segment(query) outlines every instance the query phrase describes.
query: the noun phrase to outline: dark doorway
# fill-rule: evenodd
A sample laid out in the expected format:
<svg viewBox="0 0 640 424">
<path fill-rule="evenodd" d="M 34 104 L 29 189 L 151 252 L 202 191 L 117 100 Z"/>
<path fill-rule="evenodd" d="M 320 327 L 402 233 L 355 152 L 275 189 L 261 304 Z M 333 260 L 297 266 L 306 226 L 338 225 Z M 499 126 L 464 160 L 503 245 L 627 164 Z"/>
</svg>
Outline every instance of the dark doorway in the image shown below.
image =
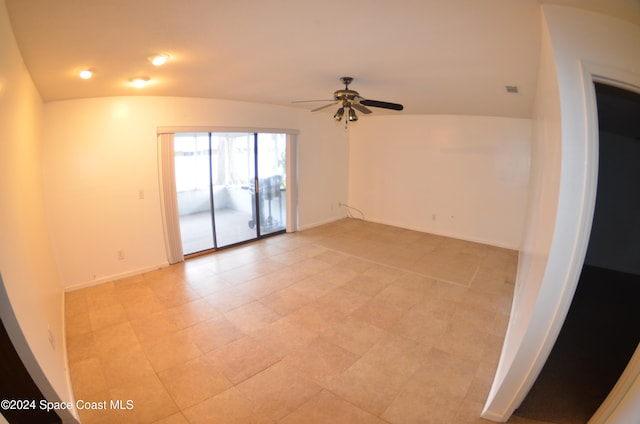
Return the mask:
<svg viewBox="0 0 640 424">
<path fill-rule="evenodd" d="M 565 322 L 547 361 L 531 390 L 514 415 L 561 424 L 586 423 L 595 412 L 616 383 L 640 341 L 640 310 L 637 306 L 640 292 L 640 94 L 596 82 L 595 87 L 597 100 L 599 131 L 599 161 L 597 194 L 593 222 L 585 261 L 575 294 Z"/>
<path fill-rule="evenodd" d="M 10 424 L 44 424 L 63 423 L 54 411 L 43 410 L 39 403 L 45 399 L 23 364 L 10 339 L 3 322 L 0 320 L 0 398 L 4 402 L 1 413 Z"/>
</svg>

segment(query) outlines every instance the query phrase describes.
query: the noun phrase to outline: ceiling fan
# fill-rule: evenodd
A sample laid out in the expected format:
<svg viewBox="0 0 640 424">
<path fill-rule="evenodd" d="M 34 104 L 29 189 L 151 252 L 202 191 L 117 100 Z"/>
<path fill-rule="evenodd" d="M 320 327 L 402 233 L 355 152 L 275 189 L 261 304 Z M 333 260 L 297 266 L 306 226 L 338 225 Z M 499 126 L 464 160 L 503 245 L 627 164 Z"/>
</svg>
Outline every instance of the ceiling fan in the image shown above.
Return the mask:
<svg viewBox="0 0 640 424">
<path fill-rule="evenodd" d="M 373 112 L 367 107 L 372 107 L 403 111 L 403 105 L 401 104 L 372 100 L 361 97 L 357 91 L 349 89 L 349 84 L 353 82 L 353 77 L 341 77 L 341 81 L 345 86 L 345 88 L 334 92 L 333 100 L 328 100 L 330 103 L 314 109 L 310 112 L 318 111 L 336 105 L 340 105 L 333 117 L 336 121 L 341 121 L 346 111 L 347 114 L 347 122 L 358 121 L 356 110 L 368 115 Z M 326 100 L 310 100 L 308 101 L 297 101 L 292 103 L 324 101 Z"/>
</svg>

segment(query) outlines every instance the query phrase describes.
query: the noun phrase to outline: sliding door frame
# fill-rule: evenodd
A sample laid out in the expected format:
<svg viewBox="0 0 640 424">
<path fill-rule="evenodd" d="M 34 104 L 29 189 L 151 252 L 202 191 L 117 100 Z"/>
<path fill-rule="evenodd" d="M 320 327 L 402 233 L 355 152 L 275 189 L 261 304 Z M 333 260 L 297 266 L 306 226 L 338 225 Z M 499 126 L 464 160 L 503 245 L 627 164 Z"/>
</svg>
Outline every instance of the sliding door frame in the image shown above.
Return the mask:
<svg viewBox="0 0 640 424">
<path fill-rule="evenodd" d="M 299 221 L 298 216 L 298 194 L 297 190 L 298 170 L 298 151 L 297 147 L 299 131 L 290 129 L 261 128 L 227 127 L 175 126 L 157 128 L 158 141 L 159 179 L 161 196 L 161 204 L 167 259 L 170 264 L 181 262 L 185 259 L 182 249 L 182 244 L 180 232 L 179 216 L 177 208 L 177 194 L 175 188 L 175 164 L 172 156 L 174 135 L 178 133 L 208 133 L 210 138 L 212 133 L 254 133 L 255 154 L 257 158 L 257 133 L 286 134 L 286 161 L 287 189 L 285 193 L 286 215 L 286 232 L 294 232 L 298 230 Z M 251 241 L 281 233 L 277 232 L 264 235 L 260 234 L 260 222 L 257 222 L 256 239 L 247 240 Z M 259 193 L 256 191 L 256 216 L 260 218 L 259 199 Z M 253 161 L 255 168 L 254 177 L 257 182 L 257 159 Z M 214 224 L 214 246 L 218 246 L 215 240 L 215 221 Z"/>
</svg>

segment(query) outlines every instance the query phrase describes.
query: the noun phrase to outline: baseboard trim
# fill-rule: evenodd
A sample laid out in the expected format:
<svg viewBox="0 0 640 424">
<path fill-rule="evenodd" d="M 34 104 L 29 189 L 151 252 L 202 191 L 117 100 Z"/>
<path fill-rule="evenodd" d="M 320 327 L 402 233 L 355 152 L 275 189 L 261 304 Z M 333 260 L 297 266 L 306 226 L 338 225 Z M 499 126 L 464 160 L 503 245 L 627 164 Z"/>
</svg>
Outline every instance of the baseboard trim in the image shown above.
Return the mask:
<svg viewBox="0 0 640 424">
<path fill-rule="evenodd" d="M 468 235 L 456 233 L 451 233 L 436 231 L 426 228 L 421 228 L 375 219 L 368 218 L 364 221 L 385 225 L 423 233 L 446 237 L 469 242 L 481 244 L 494 247 L 517 251 L 520 251 L 521 246 L 517 246 L 510 243 L 505 243 L 493 240 L 484 239 L 484 238 L 469 237 Z"/>
<path fill-rule="evenodd" d="M 127 271 L 122 273 L 109 275 L 92 280 L 70 285 L 64 287 L 64 292 L 70 292 L 81 289 L 97 285 L 116 280 L 129 277 L 156 270 L 168 267 L 170 264 L 166 261 L 164 262 L 150 266 Z"/>
<path fill-rule="evenodd" d="M 346 214 L 345 216 L 342 216 L 334 217 L 324 220 L 310 224 L 305 225 L 301 225 L 299 226 L 297 231 L 302 231 L 306 230 L 320 226 L 338 221 L 342 220 L 346 218 Z"/>
</svg>

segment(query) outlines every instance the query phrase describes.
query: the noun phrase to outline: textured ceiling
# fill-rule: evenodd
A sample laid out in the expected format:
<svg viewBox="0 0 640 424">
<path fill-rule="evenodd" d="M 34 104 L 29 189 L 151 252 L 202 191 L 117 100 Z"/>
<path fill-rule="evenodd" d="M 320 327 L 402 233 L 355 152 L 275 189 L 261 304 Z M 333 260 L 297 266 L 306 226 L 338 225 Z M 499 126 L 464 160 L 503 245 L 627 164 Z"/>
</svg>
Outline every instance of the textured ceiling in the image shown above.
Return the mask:
<svg viewBox="0 0 640 424">
<path fill-rule="evenodd" d="M 323 103 L 290 103 L 297 100 L 331 99 L 333 91 L 342 88 L 339 77 L 350 76 L 356 78 L 350 87 L 366 98 L 405 104 L 404 113 L 375 109 L 375 113 L 432 114 L 464 114 L 518 117 L 531 117 L 538 65 L 541 21 L 540 0 L 328 0 L 318 1 L 282 0 L 266 1 L 256 0 L 5 0 L 17 41 L 32 78 L 45 101 L 106 96 L 135 95 L 189 96 L 235 100 L 313 109 Z M 637 0 L 559 0 L 548 2 L 584 7 L 640 23 L 640 6 Z M 173 58 L 166 66 L 155 68 L 147 59 L 156 52 L 167 52 Z M 141 90 L 133 88 L 128 80 L 136 76 L 150 76 L 150 85 Z M 85 67 L 95 71 L 92 80 L 81 80 L 77 75 Z M 505 85 L 518 85 L 519 94 L 507 94 Z"/>
</svg>

